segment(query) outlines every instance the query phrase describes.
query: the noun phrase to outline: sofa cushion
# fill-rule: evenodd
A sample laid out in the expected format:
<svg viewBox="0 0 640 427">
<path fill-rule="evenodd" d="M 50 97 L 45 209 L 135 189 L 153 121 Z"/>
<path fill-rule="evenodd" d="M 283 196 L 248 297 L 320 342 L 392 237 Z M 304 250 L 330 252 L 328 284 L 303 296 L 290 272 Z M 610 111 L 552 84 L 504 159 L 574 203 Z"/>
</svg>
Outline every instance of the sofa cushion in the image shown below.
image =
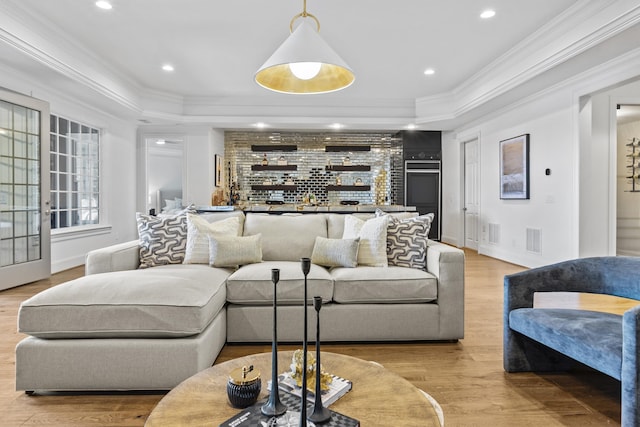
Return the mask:
<svg viewBox="0 0 640 427">
<path fill-rule="evenodd" d="M 188 264 L 209 264 L 210 259 L 209 244 L 209 237 L 232 236 L 237 236 L 241 235 L 240 228 L 240 218 L 236 217 L 231 217 L 220 219 L 208 217 L 214 220 L 210 223 L 207 218 L 192 214 L 187 214 L 187 237 L 185 255 L 183 263 Z"/>
<path fill-rule="evenodd" d="M 226 298 L 225 279 L 231 274 L 230 270 L 213 268 L 203 265 L 168 265 L 146 269 L 105 273 L 86 276 L 55 286 L 37 294 L 22 303 L 18 317 L 18 328 L 20 332 L 42 338 L 97 338 L 136 337 L 146 338 L 191 336 L 201 333 L 223 308 Z"/>
<path fill-rule="evenodd" d="M 363 265 L 379 267 L 387 267 L 388 263 L 387 254 L 387 231 L 388 217 L 385 216 L 363 220 L 349 214 L 345 219 L 344 232 L 342 237 L 346 239 L 360 238 L 358 253 L 358 265 Z"/>
<path fill-rule="evenodd" d="M 256 263 L 262 262 L 262 253 L 261 234 L 240 237 L 218 236 L 209 236 L 209 250 L 210 254 L 209 265 L 216 267 L 229 267 L 234 268 L 241 265 Z"/>
<path fill-rule="evenodd" d="M 303 257 L 311 258 L 316 236 L 327 237 L 327 228 L 326 217 L 322 215 L 285 214 L 281 215 L 275 215 L 248 213 L 245 219 L 244 236 L 262 234 L 263 260 L 268 261 L 298 261 Z"/>
<path fill-rule="evenodd" d="M 280 279 L 277 285 L 277 296 L 278 304 L 302 304 L 304 296 L 304 278 L 299 261 L 268 261 L 262 263 L 247 265 L 236 271 L 227 279 L 227 301 L 234 304 L 273 304 L 273 290 L 274 286 L 271 280 L 271 269 L 280 269 Z M 310 300 L 315 296 L 321 296 L 324 302 L 330 302 L 333 294 L 333 281 L 330 274 L 325 268 L 312 264 L 307 279 L 308 286 L 307 295 Z"/>
<path fill-rule="evenodd" d="M 359 266 L 355 268 L 334 268 L 330 271 L 334 281 L 334 301 L 338 303 L 405 303 L 428 302 L 437 300 L 437 279 L 432 274 L 422 270 L 392 266 L 385 268 L 381 268 L 365 266 Z"/>
<path fill-rule="evenodd" d="M 328 239 L 318 236 L 316 239 L 311 258 L 311 262 L 315 264 L 327 267 L 356 267 L 359 244 L 359 238 L 351 239 Z"/>
</svg>

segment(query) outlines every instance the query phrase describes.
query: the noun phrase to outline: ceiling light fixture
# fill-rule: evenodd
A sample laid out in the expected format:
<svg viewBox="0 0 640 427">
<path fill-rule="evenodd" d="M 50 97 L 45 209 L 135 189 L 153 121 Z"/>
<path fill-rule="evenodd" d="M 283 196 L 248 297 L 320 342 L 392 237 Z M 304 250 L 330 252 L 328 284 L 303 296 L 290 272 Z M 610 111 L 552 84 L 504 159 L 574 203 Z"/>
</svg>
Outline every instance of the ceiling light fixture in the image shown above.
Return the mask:
<svg viewBox="0 0 640 427">
<path fill-rule="evenodd" d="M 486 19 L 494 17 L 496 14 L 497 13 L 493 10 L 484 10 L 480 15 L 481 18 Z"/>
<path fill-rule="evenodd" d="M 431 68 L 429 68 L 424 71 L 425 76 L 426 75 L 431 75 L 435 74 L 435 70 Z"/>
<path fill-rule="evenodd" d="M 100 0 L 95 2 L 95 5 L 100 8 L 105 10 L 109 10 L 112 9 L 112 5 L 107 1 L 103 0 Z"/>
<path fill-rule="evenodd" d="M 317 18 L 306 11 L 306 0 L 304 0 L 303 12 L 293 17 L 290 23 L 290 35 L 265 63 L 260 68 L 255 75 L 255 81 L 262 87 L 277 92 L 295 94 L 316 94 L 334 92 L 345 88 L 351 85 L 355 79 L 354 73 L 344 61 L 319 35 L 320 24 Z M 294 23 L 299 17 L 303 19 L 294 31 Z M 312 27 L 311 19 L 315 22 L 316 28 Z"/>
<path fill-rule="evenodd" d="M 162 66 L 162 70 L 167 71 L 165 72 L 170 72 L 174 71 L 174 67 L 170 64 L 165 64 L 163 65 Z"/>
</svg>

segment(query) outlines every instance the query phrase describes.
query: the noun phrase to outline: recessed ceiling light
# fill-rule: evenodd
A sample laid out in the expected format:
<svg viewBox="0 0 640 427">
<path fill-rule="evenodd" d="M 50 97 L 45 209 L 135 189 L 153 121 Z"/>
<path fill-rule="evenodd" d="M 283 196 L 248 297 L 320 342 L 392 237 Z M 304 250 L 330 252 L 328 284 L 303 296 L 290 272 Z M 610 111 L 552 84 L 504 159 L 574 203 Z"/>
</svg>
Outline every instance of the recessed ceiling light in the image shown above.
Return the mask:
<svg viewBox="0 0 640 427">
<path fill-rule="evenodd" d="M 435 74 L 435 70 L 431 68 L 429 68 L 424 71 L 425 76 L 426 75 L 431 75 Z"/>
<path fill-rule="evenodd" d="M 413 124 L 408 124 L 407 127 L 407 129 L 412 130 L 416 129 L 416 125 L 412 123 Z"/>
<path fill-rule="evenodd" d="M 166 142 L 166 140 L 162 139 L 160 139 L 156 141 L 156 144 L 160 145 L 164 145 Z"/>
<path fill-rule="evenodd" d="M 261 129 L 266 127 L 267 125 L 263 122 L 259 122 L 254 124 L 255 127 Z M 274 137 L 272 136 L 268 137 L 272 139 Z"/>
<path fill-rule="evenodd" d="M 170 72 L 174 71 L 174 67 L 170 64 L 165 64 L 162 66 L 162 70 L 169 72 Z"/>
<path fill-rule="evenodd" d="M 482 12 L 480 15 L 481 18 L 486 19 L 494 17 L 496 14 L 497 13 L 493 10 L 491 10 L 489 9 Z"/>
<path fill-rule="evenodd" d="M 339 129 L 343 128 L 343 125 L 339 123 L 334 123 L 329 126 L 329 127 L 333 129 Z"/>
<path fill-rule="evenodd" d="M 104 0 L 98 0 L 100 1 L 96 1 L 95 5 L 100 8 L 105 10 L 109 10 L 113 7 L 108 1 Z"/>
</svg>

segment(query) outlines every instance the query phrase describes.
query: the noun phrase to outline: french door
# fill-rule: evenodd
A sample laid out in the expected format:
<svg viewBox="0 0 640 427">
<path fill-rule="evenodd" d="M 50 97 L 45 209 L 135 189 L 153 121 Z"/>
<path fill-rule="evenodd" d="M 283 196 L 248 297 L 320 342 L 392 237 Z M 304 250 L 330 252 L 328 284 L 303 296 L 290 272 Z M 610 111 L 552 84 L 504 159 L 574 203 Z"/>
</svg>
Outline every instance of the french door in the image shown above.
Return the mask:
<svg viewBox="0 0 640 427">
<path fill-rule="evenodd" d="M 45 278 L 50 276 L 50 240 L 49 199 L 50 195 L 49 180 L 49 103 L 19 94 L 0 89 L 0 290 Z"/>
</svg>

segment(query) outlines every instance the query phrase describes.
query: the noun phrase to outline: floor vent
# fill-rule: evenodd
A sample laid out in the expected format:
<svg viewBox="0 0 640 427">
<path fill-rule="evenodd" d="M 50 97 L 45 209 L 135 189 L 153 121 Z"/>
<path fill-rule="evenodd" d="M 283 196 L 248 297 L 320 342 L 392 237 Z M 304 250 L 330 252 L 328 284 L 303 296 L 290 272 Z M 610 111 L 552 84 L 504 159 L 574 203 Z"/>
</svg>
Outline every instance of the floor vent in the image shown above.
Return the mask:
<svg viewBox="0 0 640 427">
<path fill-rule="evenodd" d="M 527 228 L 526 231 L 526 247 L 527 251 L 532 253 L 541 254 L 541 229 Z"/>
<path fill-rule="evenodd" d="M 500 228 L 499 224 L 488 223 L 489 229 L 489 243 L 492 244 L 499 244 L 500 238 Z"/>
</svg>

